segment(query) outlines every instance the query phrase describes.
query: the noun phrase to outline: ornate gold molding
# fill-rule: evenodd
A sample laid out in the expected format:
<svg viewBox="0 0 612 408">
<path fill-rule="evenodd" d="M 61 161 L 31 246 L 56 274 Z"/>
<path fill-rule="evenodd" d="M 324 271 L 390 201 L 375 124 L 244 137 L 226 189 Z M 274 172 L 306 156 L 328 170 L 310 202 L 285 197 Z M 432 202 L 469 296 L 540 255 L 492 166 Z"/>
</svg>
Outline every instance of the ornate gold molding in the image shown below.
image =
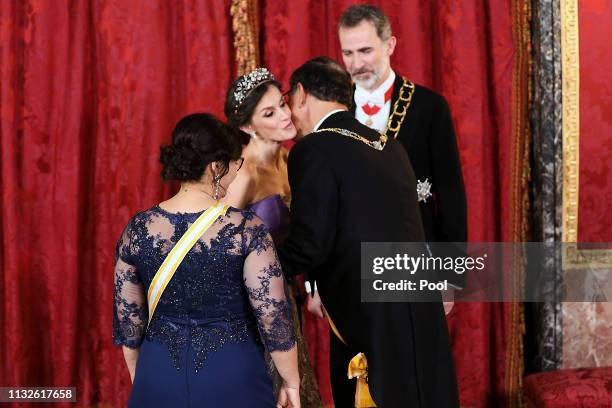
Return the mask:
<svg viewBox="0 0 612 408">
<path fill-rule="evenodd" d="M 579 46 L 579 13 L 577 0 L 561 0 L 562 82 L 563 126 L 562 124 L 563 140 L 563 191 L 562 242 L 578 243 L 579 193 L 580 155 L 580 69 Z M 612 268 L 612 250 L 606 249 L 584 249 L 579 252 L 584 255 L 582 260 L 569 256 L 567 250 L 572 250 L 573 246 L 567 246 L 562 256 L 563 269 L 572 269 L 584 267 L 586 262 L 591 268 Z"/>
<path fill-rule="evenodd" d="M 578 242 L 578 211 L 579 189 L 579 157 L 580 133 L 579 100 L 580 82 L 578 4 L 578 0 L 561 0 L 561 47 L 562 69 L 562 132 L 563 154 L 563 191 L 562 242 Z"/>
<path fill-rule="evenodd" d="M 612 266 L 612 250 L 606 248 L 600 249 L 586 248 L 581 248 L 576 244 L 571 244 L 563 246 L 562 257 L 562 265 L 563 271 L 578 269 L 588 269 L 592 271 L 600 269 L 605 270 L 609 270 Z"/>
<path fill-rule="evenodd" d="M 232 27 L 234 34 L 235 62 L 236 60 L 237 75 L 243 75 L 253 70 L 259 66 L 259 33 L 258 10 L 258 0 L 232 0 L 230 8 L 230 13 L 232 17 Z"/>
</svg>

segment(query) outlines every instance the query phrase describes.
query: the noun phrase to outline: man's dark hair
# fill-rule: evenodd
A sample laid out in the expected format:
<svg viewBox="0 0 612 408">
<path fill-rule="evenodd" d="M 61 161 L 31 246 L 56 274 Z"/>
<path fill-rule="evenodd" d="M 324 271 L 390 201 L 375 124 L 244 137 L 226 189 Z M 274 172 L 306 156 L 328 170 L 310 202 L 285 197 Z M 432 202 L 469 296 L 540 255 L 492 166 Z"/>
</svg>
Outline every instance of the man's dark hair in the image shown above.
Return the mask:
<svg viewBox="0 0 612 408">
<path fill-rule="evenodd" d="M 297 88 L 297 84 L 300 82 L 306 91 L 318 99 L 324 101 L 337 102 L 349 107 L 352 100 L 352 85 L 350 75 L 340 64 L 328 57 L 323 56 L 309 60 L 293 72 L 290 79 L 290 93 L 294 92 Z"/>
<path fill-rule="evenodd" d="M 363 21 L 367 21 L 373 24 L 380 39 L 385 40 L 389 39 L 392 34 L 391 26 L 388 19 L 379 7 L 368 4 L 356 4 L 346 9 L 341 16 L 338 23 L 338 30 L 342 28 L 352 28 L 357 26 Z"/>
</svg>

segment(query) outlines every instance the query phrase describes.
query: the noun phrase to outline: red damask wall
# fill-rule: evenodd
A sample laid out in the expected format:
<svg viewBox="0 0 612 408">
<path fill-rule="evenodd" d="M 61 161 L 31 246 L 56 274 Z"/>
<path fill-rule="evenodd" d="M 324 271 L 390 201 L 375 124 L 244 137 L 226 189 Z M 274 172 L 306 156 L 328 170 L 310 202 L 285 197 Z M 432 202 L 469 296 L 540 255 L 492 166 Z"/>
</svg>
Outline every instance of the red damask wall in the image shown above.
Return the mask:
<svg viewBox="0 0 612 408">
<path fill-rule="evenodd" d="M 579 180 L 578 219 L 578 242 L 612 242 L 612 219 L 609 214 L 612 201 L 612 80 L 612 51 L 610 44 L 612 33 L 612 2 L 605 0 L 580 0 L 578 4 L 580 86 L 579 91 L 579 165 L 570 162 L 569 158 L 564 157 L 564 171 L 577 172 Z M 612 303 L 604 302 L 594 303 L 588 302 L 562 303 L 563 338 L 563 368 L 593 367 L 612 366 L 612 349 L 609 340 L 612 335 L 610 324 L 612 317 Z"/>
<path fill-rule="evenodd" d="M 580 149 L 579 182 L 578 242 L 612 242 L 612 218 L 610 213 L 612 200 L 612 48 L 610 44 L 612 37 L 612 2 L 608 0 L 588 0 L 579 2 L 580 90 Z"/>
</svg>

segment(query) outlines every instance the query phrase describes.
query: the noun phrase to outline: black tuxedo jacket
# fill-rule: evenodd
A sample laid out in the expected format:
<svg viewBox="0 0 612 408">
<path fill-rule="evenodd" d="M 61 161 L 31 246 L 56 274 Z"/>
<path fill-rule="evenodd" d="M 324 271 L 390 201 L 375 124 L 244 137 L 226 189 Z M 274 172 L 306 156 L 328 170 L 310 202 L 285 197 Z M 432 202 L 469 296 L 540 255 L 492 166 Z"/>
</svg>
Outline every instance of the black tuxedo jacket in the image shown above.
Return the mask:
<svg viewBox="0 0 612 408">
<path fill-rule="evenodd" d="M 408 153 L 417 181 L 428 181 L 432 184 L 431 191 L 433 195 L 424 202 L 420 201 L 419 205 L 427 242 L 467 242 L 467 203 L 456 138 L 449 107 L 444 97 L 425 87 L 416 84 L 411 103 L 397 137 Z M 451 272 L 440 277 L 459 287 L 465 287 L 467 277 Z M 391 113 L 398 98 L 403 81 L 401 75 L 396 75 L 391 102 Z M 465 246 L 459 245 L 433 255 L 447 256 L 463 256 Z M 350 112 L 354 115 L 356 107 L 353 105 Z"/>
<path fill-rule="evenodd" d="M 442 303 L 367 303 L 360 300 L 360 282 L 361 242 L 424 241 L 424 234 L 416 197 L 416 182 L 408 156 L 402 146 L 394 140 L 389 141 L 384 150 L 378 151 L 357 140 L 327 131 L 308 135 L 292 148 L 288 161 L 289 181 L 292 193 L 290 229 L 288 237 L 278 250 L 284 272 L 290 277 L 303 272 L 316 281 L 322 300 L 329 314 L 353 353 L 365 352 L 369 365 L 369 384 L 374 399 L 380 407 L 458 407 L 456 382 Z M 371 140 L 378 140 L 378 133 L 361 124 L 348 112 L 338 112 L 324 121 L 320 128 L 345 128 Z"/>
<path fill-rule="evenodd" d="M 467 242 L 467 210 L 464 184 L 455 134 L 449 107 L 445 99 L 440 95 L 425 87 L 416 85 L 410 106 L 400 129 L 397 139 L 407 150 L 417 181 L 429 180 L 432 184 L 433 197 L 424 202 L 419 203 L 427 242 Z M 400 75 L 396 75 L 391 102 L 392 109 L 398 98 L 403 79 Z M 354 116 L 356 107 L 352 105 L 351 112 Z"/>
</svg>

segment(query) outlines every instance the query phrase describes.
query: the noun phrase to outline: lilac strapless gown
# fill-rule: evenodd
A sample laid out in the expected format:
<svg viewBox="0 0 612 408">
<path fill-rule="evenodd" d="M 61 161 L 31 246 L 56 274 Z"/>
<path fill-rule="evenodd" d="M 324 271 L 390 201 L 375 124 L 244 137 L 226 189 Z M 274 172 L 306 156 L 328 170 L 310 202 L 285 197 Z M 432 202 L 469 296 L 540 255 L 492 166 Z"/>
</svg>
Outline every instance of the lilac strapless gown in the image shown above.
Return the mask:
<svg viewBox="0 0 612 408">
<path fill-rule="evenodd" d="M 262 220 L 270 232 L 276 245 L 278 245 L 284 241 L 287 236 L 289 229 L 289 209 L 282 199 L 280 194 L 275 194 L 255 202 L 249 205 L 249 209 L 256 213 Z"/>
<path fill-rule="evenodd" d="M 292 290 L 288 290 L 288 298 L 291 302 L 298 348 L 298 357 L 301 387 L 300 388 L 300 396 L 302 408 L 323 408 L 315 375 L 311 364 L 309 355 L 300 325 L 299 324 L 300 320 L 298 316 L 300 312 L 295 300 Z M 262 199 L 249 205 L 248 208 L 259 216 L 267 227 L 272 237 L 274 242 L 277 246 L 285 240 L 289 231 L 290 214 L 289 209 L 283 200 L 280 194 L 275 194 Z M 268 370 L 273 378 L 274 388 L 276 392 L 280 385 L 281 380 L 279 375 L 276 371 L 269 355 L 266 355 L 266 360 L 268 364 Z"/>
</svg>

